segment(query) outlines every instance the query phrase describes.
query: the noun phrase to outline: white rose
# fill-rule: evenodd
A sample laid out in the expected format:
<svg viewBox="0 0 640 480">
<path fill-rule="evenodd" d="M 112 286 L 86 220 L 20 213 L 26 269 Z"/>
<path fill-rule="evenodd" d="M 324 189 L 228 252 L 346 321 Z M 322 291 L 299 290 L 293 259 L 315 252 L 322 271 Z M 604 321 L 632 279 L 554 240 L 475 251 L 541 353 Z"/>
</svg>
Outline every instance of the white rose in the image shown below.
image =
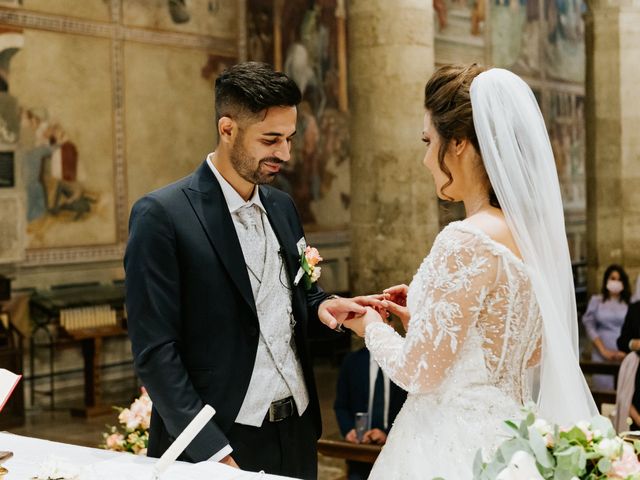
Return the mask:
<svg viewBox="0 0 640 480">
<path fill-rule="evenodd" d="M 314 282 L 315 282 L 320 278 L 321 274 L 321 267 L 315 266 L 312 271 L 311 276 L 311 281 Z"/>
<path fill-rule="evenodd" d="M 622 440 L 617 437 L 609 439 L 609 438 L 602 439 L 599 443 L 594 444 L 594 451 L 603 457 L 608 458 L 613 460 L 618 458 L 622 452 Z"/>
<path fill-rule="evenodd" d="M 553 430 L 551 426 L 543 419 L 536 419 L 532 427 L 543 437 L 547 435 L 548 434 L 552 434 Z"/>
<path fill-rule="evenodd" d="M 580 421 L 576 423 L 576 426 L 583 431 L 585 431 L 585 432 L 590 430 L 590 423 L 586 421 Z"/>
<path fill-rule="evenodd" d="M 500 472 L 496 478 L 496 480 L 544 480 L 537 468 L 533 457 L 529 453 L 522 451 L 518 451 L 512 457 L 507 467 Z"/>
</svg>

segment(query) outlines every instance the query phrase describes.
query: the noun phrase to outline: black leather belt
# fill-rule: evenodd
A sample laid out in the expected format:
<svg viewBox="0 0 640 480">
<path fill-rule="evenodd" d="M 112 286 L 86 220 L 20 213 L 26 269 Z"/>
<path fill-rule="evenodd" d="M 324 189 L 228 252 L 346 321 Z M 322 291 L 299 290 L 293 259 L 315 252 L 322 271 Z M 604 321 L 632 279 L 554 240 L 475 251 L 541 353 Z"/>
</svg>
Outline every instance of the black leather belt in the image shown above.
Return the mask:
<svg viewBox="0 0 640 480">
<path fill-rule="evenodd" d="M 269 408 L 268 419 L 271 422 L 278 422 L 290 417 L 297 412 L 296 406 L 294 400 L 292 396 L 281 400 L 272 402 Z"/>
</svg>

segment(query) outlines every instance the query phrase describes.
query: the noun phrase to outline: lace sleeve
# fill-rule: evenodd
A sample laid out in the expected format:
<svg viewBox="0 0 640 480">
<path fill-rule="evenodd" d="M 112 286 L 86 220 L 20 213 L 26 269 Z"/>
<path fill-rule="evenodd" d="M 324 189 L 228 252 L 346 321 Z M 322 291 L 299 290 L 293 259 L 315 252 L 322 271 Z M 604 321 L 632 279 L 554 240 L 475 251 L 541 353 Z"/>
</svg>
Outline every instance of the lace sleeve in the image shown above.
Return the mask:
<svg viewBox="0 0 640 480">
<path fill-rule="evenodd" d="M 476 322 L 486 298 L 496 281 L 498 260 L 474 235 L 466 232 L 444 230 L 436 240 L 430 254 L 423 263 L 415 277 L 410 288 L 408 302 L 411 316 L 406 337 L 402 337 L 389 326 L 383 323 L 375 323 L 367 326 L 365 334 L 366 345 L 375 359 L 393 382 L 412 393 L 427 392 L 438 387 L 455 361 L 467 337 L 469 329 Z"/>
</svg>

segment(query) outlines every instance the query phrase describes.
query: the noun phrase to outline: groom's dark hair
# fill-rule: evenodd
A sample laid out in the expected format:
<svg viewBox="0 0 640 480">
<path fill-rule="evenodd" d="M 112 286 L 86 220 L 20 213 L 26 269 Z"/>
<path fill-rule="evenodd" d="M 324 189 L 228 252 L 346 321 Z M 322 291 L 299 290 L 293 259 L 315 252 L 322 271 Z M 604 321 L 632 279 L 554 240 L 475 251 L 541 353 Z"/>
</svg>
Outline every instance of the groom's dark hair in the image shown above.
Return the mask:
<svg viewBox="0 0 640 480">
<path fill-rule="evenodd" d="M 219 75 L 215 83 L 215 94 L 216 122 L 226 116 L 238 121 L 257 118 L 260 113 L 271 107 L 284 107 L 297 105 L 301 100 L 301 93 L 295 82 L 282 72 L 276 72 L 269 64 L 258 62 L 243 62 L 228 68 Z"/>
</svg>

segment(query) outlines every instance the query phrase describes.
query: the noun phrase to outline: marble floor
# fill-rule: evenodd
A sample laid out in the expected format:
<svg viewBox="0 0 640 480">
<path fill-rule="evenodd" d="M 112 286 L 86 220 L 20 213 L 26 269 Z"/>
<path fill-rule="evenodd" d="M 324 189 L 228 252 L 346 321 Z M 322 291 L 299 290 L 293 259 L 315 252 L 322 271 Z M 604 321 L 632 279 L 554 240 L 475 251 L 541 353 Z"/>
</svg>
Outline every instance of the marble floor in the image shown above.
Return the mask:
<svg viewBox="0 0 640 480">
<path fill-rule="evenodd" d="M 27 411 L 26 425 L 8 430 L 13 433 L 60 442 L 92 447 L 96 447 L 102 442 L 102 433 L 105 429 L 105 425 L 117 423 L 117 416 L 116 412 L 87 419 L 72 417 L 69 412 L 70 405 L 61 404 L 52 411 L 42 408 L 34 408 Z M 335 437 L 340 435 L 333 411 L 333 402 L 338 369 L 328 363 L 316 365 L 315 370 L 322 411 L 324 437 Z M 345 464 L 343 460 L 319 456 L 319 480 L 340 480 L 345 478 Z M 129 395 L 105 385 L 105 403 L 120 406 L 127 406 L 131 399 Z M 78 392 L 78 397 L 82 396 L 82 392 Z"/>
</svg>

